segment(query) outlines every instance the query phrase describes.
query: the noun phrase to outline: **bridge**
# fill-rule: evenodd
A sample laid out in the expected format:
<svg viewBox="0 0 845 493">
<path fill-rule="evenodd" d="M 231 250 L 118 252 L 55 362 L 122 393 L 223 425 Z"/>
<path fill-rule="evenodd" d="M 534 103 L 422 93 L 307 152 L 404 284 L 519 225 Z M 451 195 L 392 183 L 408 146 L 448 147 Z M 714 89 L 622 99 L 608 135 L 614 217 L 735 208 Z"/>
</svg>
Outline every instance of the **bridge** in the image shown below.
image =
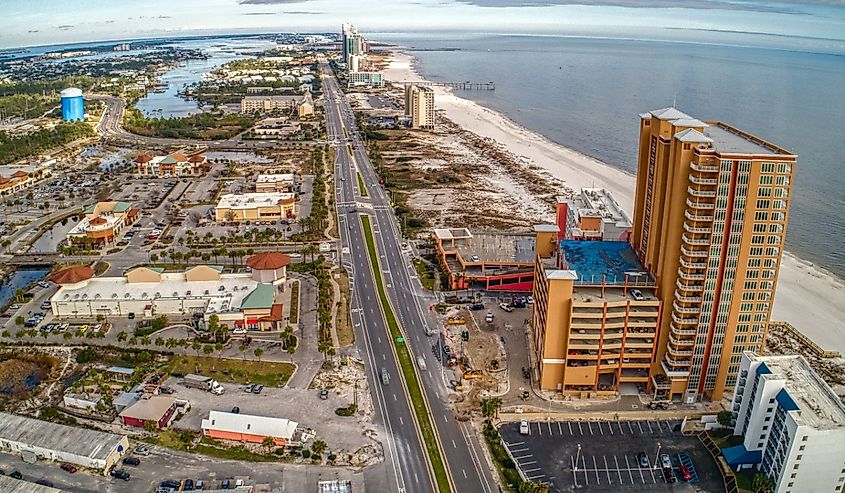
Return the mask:
<svg viewBox="0 0 845 493">
<path fill-rule="evenodd" d="M 436 86 L 447 87 L 458 90 L 495 90 L 495 82 L 485 82 L 483 83 L 467 81 L 463 82 L 441 82 L 419 81 L 406 81 L 402 84 L 409 85 L 417 85 Z"/>
</svg>

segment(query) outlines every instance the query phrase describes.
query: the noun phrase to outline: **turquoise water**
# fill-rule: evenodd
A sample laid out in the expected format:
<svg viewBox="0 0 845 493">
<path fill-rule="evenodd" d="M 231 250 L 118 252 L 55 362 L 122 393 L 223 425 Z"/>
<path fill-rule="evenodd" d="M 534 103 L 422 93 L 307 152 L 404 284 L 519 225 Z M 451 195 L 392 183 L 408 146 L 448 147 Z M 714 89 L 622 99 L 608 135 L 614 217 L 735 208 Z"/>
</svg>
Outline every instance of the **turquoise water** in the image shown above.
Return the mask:
<svg viewBox="0 0 845 493">
<path fill-rule="evenodd" d="M 845 277 L 845 253 L 840 242 L 845 235 L 845 176 L 842 172 L 841 132 L 845 127 L 845 55 L 768 48 L 622 39 L 488 35 L 428 36 L 394 35 L 385 39 L 411 48 L 410 53 L 417 58 L 422 76 L 435 81 L 496 81 L 496 91 L 462 91 L 457 94 L 500 112 L 520 124 L 566 146 L 633 173 L 636 167 L 639 113 L 672 105 L 703 120 L 723 120 L 799 154 L 799 158 L 786 247 L 799 256 Z"/>
</svg>

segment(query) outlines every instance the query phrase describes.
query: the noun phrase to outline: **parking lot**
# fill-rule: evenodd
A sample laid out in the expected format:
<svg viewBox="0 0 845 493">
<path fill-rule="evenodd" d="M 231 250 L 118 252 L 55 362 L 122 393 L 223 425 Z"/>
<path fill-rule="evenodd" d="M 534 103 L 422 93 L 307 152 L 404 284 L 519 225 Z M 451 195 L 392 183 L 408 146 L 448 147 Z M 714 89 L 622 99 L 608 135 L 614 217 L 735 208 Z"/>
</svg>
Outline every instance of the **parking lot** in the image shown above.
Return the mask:
<svg viewBox="0 0 845 493">
<path fill-rule="evenodd" d="M 595 492 L 640 491 L 662 491 L 717 492 L 724 491 L 722 479 L 714 460 L 696 438 L 684 436 L 680 433 L 680 420 L 654 420 L 598 422 L 598 421 L 534 422 L 528 423 L 528 434 L 520 434 L 520 422 L 502 425 L 500 432 L 505 445 L 525 477 L 536 482 L 549 484 L 551 492 L 566 492 L 580 490 Z M 672 465 L 671 472 L 659 466 L 662 454 L 667 454 Z M 683 480 L 681 463 L 689 470 L 692 476 L 689 482 Z"/>
</svg>

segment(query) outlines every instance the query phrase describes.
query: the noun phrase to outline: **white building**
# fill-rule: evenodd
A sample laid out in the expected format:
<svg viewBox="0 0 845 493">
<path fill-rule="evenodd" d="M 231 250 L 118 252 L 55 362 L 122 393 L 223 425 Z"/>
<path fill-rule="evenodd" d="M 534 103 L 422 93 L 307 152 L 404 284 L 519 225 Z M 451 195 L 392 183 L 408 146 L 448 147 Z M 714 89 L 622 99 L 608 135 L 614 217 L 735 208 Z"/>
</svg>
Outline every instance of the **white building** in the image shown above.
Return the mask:
<svg viewBox="0 0 845 493">
<path fill-rule="evenodd" d="M 561 239 L 617 241 L 627 241 L 632 231 L 632 222 L 626 213 L 608 190 L 601 188 L 582 188 L 580 194 L 571 197 L 557 196 L 557 223 L 563 236 Z"/>
<path fill-rule="evenodd" d="M 237 222 L 265 220 L 274 221 L 294 218 L 296 214 L 296 197 L 294 193 L 270 192 L 258 193 L 230 194 L 222 195 L 215 209 L 215 222 Z"/>
<path fill-rule="evenodd" d="M 201 427 L 204 435 L 216 439 L 221 439 L 255 443 L 262 443 L 265 437 L 272 437 L 278 446 L 282 446 L 290 442 L 299 423 L 287 419 L 217 411 L 211 410 L 208 418 L 202 420 Z"/>
<path fill-rule="evenodd" d="M 348 87 L 356 87 L 379 88 L 384 87 L 384 82 L 383 73 L 379 71 L 360 71 L 354 72 L 350 71 L 348 74 Z"/>
<path fill-rule="evenodd" d="M 735 421 L 734 435 L 743 436 L 743 444 L 722 450 L 728 463 L 734 470 L 756 467 L 776 482 L 774 493 L 802 493 L 842 491 L 845 480 L 845 407 L 834 392 L 819 376 L 802 356 L 759 356 L 749 351 L 742 354 L 739 375 L 731 408 L 732 416 Z"/>
<path fill-rule="evenodd" d="M 284 173 L 286 174 L 259 174 L 256 179 L 256 193 L 273 192 L 290 192 L 294 186 L 295 174 Z"/>
<path fill-rule="evenodd" d="M 60 462 L 66 462 L 89 468 L 105 470 L 117 463 L 130 447 L 127 436 L 109 433 L 78 427 L 73 427 L 6 413 L 0 413 L 0 450 L 20 456 L 25 459 L 42 459 Z"/>
</svg>

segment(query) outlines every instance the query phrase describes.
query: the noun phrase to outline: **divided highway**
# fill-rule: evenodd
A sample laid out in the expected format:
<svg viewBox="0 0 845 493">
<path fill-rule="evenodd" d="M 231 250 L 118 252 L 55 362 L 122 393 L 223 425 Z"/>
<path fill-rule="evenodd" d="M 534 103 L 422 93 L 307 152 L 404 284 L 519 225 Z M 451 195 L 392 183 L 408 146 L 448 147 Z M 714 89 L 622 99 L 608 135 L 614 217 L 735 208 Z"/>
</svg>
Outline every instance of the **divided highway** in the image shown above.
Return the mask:
<svg viewBox="0 0 845 493">
<path fill-rule="evenodd" d="M 432 481 L 425 460 L 425 451 L 413 425 L 412 410 L 399 380 L 399 369 L 394 358 L 391 340 L 382 315 L 369 264 L 366 244 L 358 213 L 370 214 L 385 284 L 398 320 L 406 334 L 406 341 L 415 360 L 421 356 L 426 362 L 427 371 L 420 371 L 420 382 L 429 404 L 430 417 L 438 435 L 456 492 L 490 493 L 498 491 L 480 443 L 469 424 L 457 421 L 448 402 L 447 383 L 442 362 L 431 353 L 437 338 L 426 336 L 425 326 L 438 327 L 427 306 L 435 300 L 422 290 L 408 256 L 410 252 L 402 248 L 399 227 L 385 192 L 378 184 L 378 179 L 357 131 L 355 118 L 346 98 L 327 64 L 321 64 L 325 97 L 328 139 L 335 147 L 336 204 L 338 213 L 344 266 L 352 271 L 353 291 L 353 322 L 360 325 L 358 345 L 369 360 L 369 375 L 375 403 L 388 434 L 385 452 L 395 479 L 390 485 L 393 491 L 433 491 Z M 368 189 L 368 197 L 362 197 L 356 190 L 357 181 L 356 170 L 360 173 Z M 378 380 L 382 367 L 390 373 L 391 383 L 385 386 Z"/>
</svg>

